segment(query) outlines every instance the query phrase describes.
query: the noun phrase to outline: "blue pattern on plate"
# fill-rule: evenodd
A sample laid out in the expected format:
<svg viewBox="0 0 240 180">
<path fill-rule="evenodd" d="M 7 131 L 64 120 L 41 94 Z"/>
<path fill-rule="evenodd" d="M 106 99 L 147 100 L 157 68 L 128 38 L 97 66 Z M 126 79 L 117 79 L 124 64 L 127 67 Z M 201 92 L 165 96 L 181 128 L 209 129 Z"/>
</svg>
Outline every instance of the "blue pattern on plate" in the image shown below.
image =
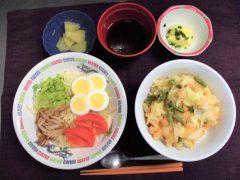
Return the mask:
<svg viewBox="0 0 240 180">
<path fill-rule="evenodd" d="M 85 53 L 88 53 L 92 49 L 96 39 L 96 27 L 95 23 L 92 18 L 85 13 L 82 12 L 78 10 L 71 10 L 67 11 L 64 11 L 52 17 L 46 25 L 44 29 L 42 37 L 43 43 L 43 45 L 45 49 L 49 54 L 50 55 L 61 53 L 56 46 L 58 39 L 63 36 L 64 30 L 64 21 L 71 21 L 80 24 L 81 28 L 82 29 L 86 31 L 86 33 L 87 49 Z"/>
</svg>

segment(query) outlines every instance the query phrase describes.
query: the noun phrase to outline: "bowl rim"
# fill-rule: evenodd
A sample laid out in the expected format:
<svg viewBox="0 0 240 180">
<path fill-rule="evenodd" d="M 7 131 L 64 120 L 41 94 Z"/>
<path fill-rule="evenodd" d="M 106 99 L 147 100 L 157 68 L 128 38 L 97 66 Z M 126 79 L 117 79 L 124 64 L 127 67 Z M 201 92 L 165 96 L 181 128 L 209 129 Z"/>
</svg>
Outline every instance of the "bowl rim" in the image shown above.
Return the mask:
<svg viewBox="0 0 240 180">
<path fill-rule="evenodd" d="M 155 41 L 157 35 L 156 28 L 156 23 L 157 25 L 155 18 L 151 12 L 145 7 L 139 4 L 131 2 L 122 2 L 113 5 L 108 8 L 103 12 L 98 21 L 97 28 L 97 32 L 98 38 L 101 44 L 104 48 L 105 49 L 109 52 L 117 56 L 122 57 L 126 57 L 124 58 L 130 57 L 134 57 L 140 55 L 144 53 L 151 48 L 151 47 Z M 100 39 L 100 30 L 101 24 L 100 24 L 103 20 L 103 19 L 106 15 L 109 12 L 113 9 L 117 7 L 125 6 L 128 5 L 129 5 L 137 7 L 141 9 L 148 14 L 148 15 L 152 20 L 154 24 L 154 33 L 155 33 L 152 39 L 148 45 L 142 50 L 139 52 L 132 54 L 123 54 L 117 53 L 112 50 L 106 45 L 103 42 L 101 37 Z"/>
<path fill-rule="evenodd" d="M 236 105 L 234 97 L 232 92 L 229 86 L 223 77 L 215 70 L 209 66 L 205 64 L 204 63 L 189 59 L 174 59 L 176 60 L 169 61 L 159 65 L 149 72 L 142 82 L 138 89 L 135 101 L 135 105 L 134 109 L 135 113 L 135 117 L 138 128 L 142 136 L 149 146 L 157 152 L 165 156 L 174 160 L 186 162 L 192 162 L 202 160 L 207 158 L 215 154 L 216 153 L 226 145 L 232 134 L 235 126 L 236 120 Z M 151 145 L 151 141 L 154 141 L 154 139 L 149 140 L 149 139 L 145 134 L 143 128 L 144 130 L 144 125 L 141 124 L 144 122 L 140 122 L 139 115 L 139 111 L 137 103 L 141 98 L 140 94 L 143 89 L 145 89 L 144 86 L 147 82 L 148 81 L 150 76 L 164 67 L 176 63 L 183 63 L 200 65 L 201 66 L 207 70 L 210 71 L 221 80 L 226 88 L 230 98 L 231 98 L 231 103 L 234 108 L 233 110 L 234 112 L 232 117 L 231 128 L 228 132 L 225 139 L 214 149 L 204 156 L 203 155 L 199 157 L 186 159 L 181 157 L 172 157 L 161 152 L 161 148 L 155 147 L 152 143 Z"/>
<path fill-rule="evenodd" d="M 197 7 L 190 5 L 173 5 L 175 6 L 171 6 L 161 14 L 159 18 L 158 18 L 156 30 L 157 32 L 158 38 L 162 45 L 168 50 L 172 53 L 179 56 L 184 56 L 186 57 L 191 56 L 195 56 L 199 55 L 207 49 L 207 48 L 211 43 L 213 39 L 213 29 L 211 21 L 209 17 L 199 9 Z M 209 31 L 208 36 L 208 38 L 205 44 L 199 49 L 193 52 L 189 53 L 185 53 L 179 52 L 174 49 L 166 43 L 164 41 L 161 35 L 160 34 L 161 29 L 162 29 L 160 25 L 164 17 L 170 12 L 177 9 L 181 9 L 190 10 L 196 13 L 202 17 L 205 21 L 207 25 Z"/>
<path fill-rule="evenodd" d="M 41 37 L 43 46 L 45 51 L 51 56 L 61 53 L 74 52 L 72 51 L 64 51 L 62 52 L 58 50 L 59 51 L 58 53 L 54 53 L 50 52 L 47 46 L 46 45 L 46 39 L 45 37 L 46 31 L 48 27 L 57 17 L 63 15 L 61 14 L 70 13 L 78 13 L 88 18 L 89 22 L 90 20 L 91 22 L 94 26 L 95 31 L 93 36 L 94 36 L 93 40 L 91 44 L 92 44 L 89 48 L 89 49 L 85 50 L 87 51 L 82 53 L 89 53 L 93 48 L 96 41 L 96 35 L 97 37 L 96 28 L 96 24 L 92 17 L 90 16 L 86 13 L 80 10 L 65 10 L 63 11 L 62 11 L 58 13 L 57 13 L 49 19 L 45 26 L 43 30 L 42 35 Z"/>
<path fill-rule="evenodd" d="M 121 138 L 126 125 L 128 110 L 128 106 L 126 94 L 124 87 L 121 80 L 115 72 L 110 66 L 100 59 L 94 56 L 85 53 L 69 52 L 64 52 L 66 53 L 62 53 L 51 56 L 44 59 L 35 65 L 28 71 L 19 84 L 19 85 L 14 96 L 14 99 L 12 107 L 12 121 L 14 128 L 15 133 L 18 139 L 18 140 L 26 152 L 34 159 L 42 164 L 56 169 L 67 170 L 77 169 L 86 167 L 91 165 L 95 163 L 105 156 L 107 154 L 114 148 Z M 70 55 L 70 57 L 83 58 L 87 58 L 91 60 L 91 61 L 95 61 L 102 65 L 103 66 L 105 66 L 109 73 L 114 75 L 114 78 L 119 85 L 119 90 L 122 94 L 123 113 L 122 114 L 122 123 L 118 130 L 116 135 L 114 139 L 112 142 L 105 151 L 103 151 L 101 155 L 97 156 L 94 160 L 89 160 L 87 164 L 83 166 L 77 164 L 73 167 L 69 166 L 64 167 L 62 166 L 54 165 L 50 163 L 47 164 L 44 159 L 39 156 L 38 157 L 23 139 L 19 129 L 20 123 L 15 123 L 16 119 L 17 109 L 16 109 L 20 95 L 21 90 L 24 86 L 24 84 L 35 71 L 41 66 L 48 63 L 60 58 L 68 58 Z"/>
</svg>

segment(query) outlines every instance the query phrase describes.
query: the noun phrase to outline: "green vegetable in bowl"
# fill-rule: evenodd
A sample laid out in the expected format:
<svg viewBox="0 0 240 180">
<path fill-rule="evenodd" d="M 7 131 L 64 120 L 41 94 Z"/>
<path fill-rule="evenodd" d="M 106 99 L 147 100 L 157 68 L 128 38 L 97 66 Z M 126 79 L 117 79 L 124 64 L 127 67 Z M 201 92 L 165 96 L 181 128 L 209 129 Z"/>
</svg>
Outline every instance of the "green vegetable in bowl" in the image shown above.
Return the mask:
<svg viewBox="0 0 240 180">
<path fill-rule="evenodd" d="M 55 76 L 57 77 L 50 77 L 43 81 L 39 84 L 35 84 L 33 87 L 34 97 L 36 100 L 36 104 L 35 105 L 37 109 L 43 108 L 47 108 L 51 109 L 57 107 L 66 103 L 69 103 L 70 99 L 70 95 L 67 87 L 64 81 L 64 78 L 60 75 Z"/>
<path fill-rule="evenodd" d="M 207 85 L 203 80 L 195 76 L 194 79 L 195 81 L 204 87 L 208 86 Z"/>
</svg>

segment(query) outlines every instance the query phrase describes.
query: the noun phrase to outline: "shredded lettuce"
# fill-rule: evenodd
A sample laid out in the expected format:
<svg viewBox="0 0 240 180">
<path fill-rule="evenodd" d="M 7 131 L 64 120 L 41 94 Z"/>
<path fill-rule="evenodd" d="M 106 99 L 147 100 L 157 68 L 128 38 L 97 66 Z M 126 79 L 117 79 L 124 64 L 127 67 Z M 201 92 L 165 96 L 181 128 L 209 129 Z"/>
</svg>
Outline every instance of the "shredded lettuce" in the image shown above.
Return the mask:
<svg viewBox="0 0 240 180">
<path fill-rule="evenodd" d="M 37 109 L 44 108 L 48 108 L 50 109 L 55 108 L 66 103 L 69 103 L 70 99 L 70 96 L 67 85 L 65 83 L 63 76 L 58 74 L 56 77 L 50 77 L 43 81 L 39 84 L 35 84 L 33 87 L 34 96 L 35 100 L 35 105 Z"/>
</svg>

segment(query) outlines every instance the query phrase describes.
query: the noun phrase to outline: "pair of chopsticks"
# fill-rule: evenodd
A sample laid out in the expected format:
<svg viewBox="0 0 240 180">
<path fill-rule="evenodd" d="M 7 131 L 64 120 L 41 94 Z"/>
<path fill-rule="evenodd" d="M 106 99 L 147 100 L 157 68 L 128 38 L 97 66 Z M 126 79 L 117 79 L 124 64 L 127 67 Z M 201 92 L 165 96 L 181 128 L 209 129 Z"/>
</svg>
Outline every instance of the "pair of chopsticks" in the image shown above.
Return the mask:
<svg viewBox="0 0 240 180">
<path fill-rule="evenodd" d="M 175 163 L 171 163 L 158 165 L 144 166 L 136 166 L 126 167 L 111 169 L 100 169 L 84 170 L 80 171 L 80 175 L 85 176 L 87 176 L 92 175 L 90 176 L 99 175 L 117 175 L 136 174 L 144 174 L 155 173 L 174 172 L 178 172 L 183 171 L 183 163 L 179 162 Z"/>
</svg>

